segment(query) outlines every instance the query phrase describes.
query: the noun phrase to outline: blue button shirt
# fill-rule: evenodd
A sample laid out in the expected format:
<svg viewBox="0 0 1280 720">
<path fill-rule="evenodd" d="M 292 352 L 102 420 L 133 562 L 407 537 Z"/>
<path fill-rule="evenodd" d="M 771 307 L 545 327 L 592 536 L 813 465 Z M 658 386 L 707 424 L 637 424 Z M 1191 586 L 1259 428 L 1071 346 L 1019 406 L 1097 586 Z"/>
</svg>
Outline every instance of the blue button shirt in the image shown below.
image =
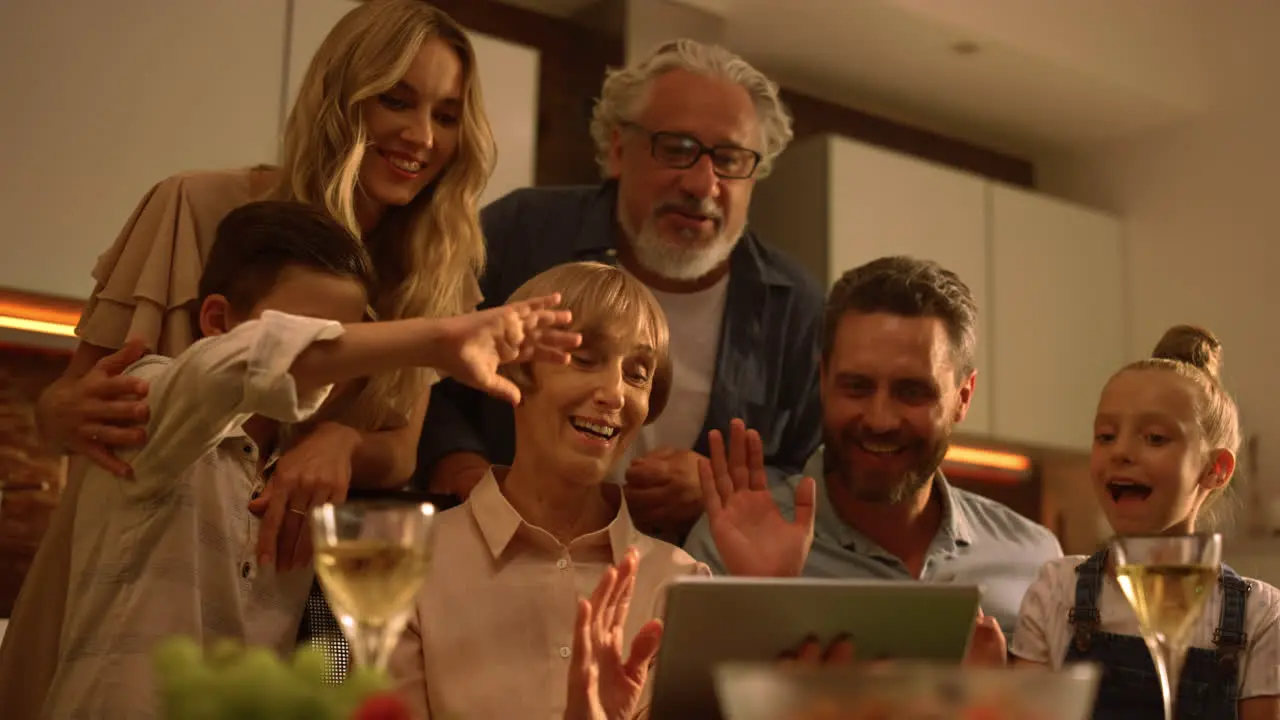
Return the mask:
<svg viewBox="0 0 1280 720">
<path fill-rule="evenodd" d="M 942 501 L 943 520 L 925 558 L 921 581 L 978 585 L 983 588 L 982 611 L 996 618 L 1007 636 L 1015 627 L 1022 598 L 1043 564 L 1062 555 L 1060 544 L 1050 530 L 1025 518 L 1001 503 L 949 485 L 940 471 L 935 475 L 933 486 Z M 804 576 L 824 578 L 857 578 L 895 580 L 914 579 L 901 560 L 840 519 L 827 497 L 821 447 L 806 464 L 806 474 L 817 480 L 817 502 L 814 541 L 804 569 Z M 727 571 L 716 551 L 705 515 L 691 531 L 685 549 L 720 575 Z M 794 494 L 803 475 L 794 475 L 770 489 L 782 513 L 789 518 L 794 517 Z"/>
</svg>

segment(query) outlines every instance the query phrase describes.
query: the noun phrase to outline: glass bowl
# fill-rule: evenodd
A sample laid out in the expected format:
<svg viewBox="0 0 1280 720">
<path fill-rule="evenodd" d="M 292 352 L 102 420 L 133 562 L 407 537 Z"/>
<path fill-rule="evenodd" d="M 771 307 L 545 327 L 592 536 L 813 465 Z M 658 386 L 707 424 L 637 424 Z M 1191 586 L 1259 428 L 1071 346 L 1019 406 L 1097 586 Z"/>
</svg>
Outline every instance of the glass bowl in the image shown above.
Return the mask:
<svg viewBox="0 0 1280 720">
<path fill-rule="evenodd" d="M 1089 720 L 1100 676 L 1100 668 L 1089 664 L 1071 665 L 1058 672 L 1036 667 L 979 668 L 907 662 L 837 666 L 817 666 L 793 664 L 724 664 L 715 670 L 716 691 L 724 720 Z"/>
</svg>

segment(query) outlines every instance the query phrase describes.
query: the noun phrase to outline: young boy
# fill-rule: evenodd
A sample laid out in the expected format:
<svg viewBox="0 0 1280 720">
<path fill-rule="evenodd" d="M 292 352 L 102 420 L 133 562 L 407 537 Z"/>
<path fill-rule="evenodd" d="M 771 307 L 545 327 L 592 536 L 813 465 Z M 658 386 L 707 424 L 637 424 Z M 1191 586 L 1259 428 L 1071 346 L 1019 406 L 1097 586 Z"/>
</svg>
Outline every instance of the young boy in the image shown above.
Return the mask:
<svg viewBox="0 0 1280 720">
<path fill-rule="evenodd" d="M 374 279 L 362 245 L 323 213 L 298 203 L 261 202 L 235 209 L 220 224 L 200 282 L 199 330 L 203 338 L 176 358 L 149 356 L 127 371 L 150 382 L 148 443 L 130 459 L 134 477 L 121 480 L 93 466 L 87 470 L 76 510 L 71 565 L 72 593 L 67 599 L 56 671 L 44 701 L 43 717 L 149 717 L 156 703 L 150 655 L 158 640 L 181 633 L 205 642 L 224 637 L 290 652 L 313 574 L 310 567 L 279 573 L 254 558 L 258 521 L 247 508 L 266 486 L 263 474 L 286 443 L 288 424 L 304 421 L 325 401 L 333 383 L 405 367 L 432 367 L 492 394 L 518 402 L 519 390 L 496 372 L 500 363 L 537 356 L 564 363 L 579 335 L 550 328 L 571 322 L 571 313 L 549 310 L 559 299 L 549 296 L 461 317 L 362 323 Z"/>
</svg>

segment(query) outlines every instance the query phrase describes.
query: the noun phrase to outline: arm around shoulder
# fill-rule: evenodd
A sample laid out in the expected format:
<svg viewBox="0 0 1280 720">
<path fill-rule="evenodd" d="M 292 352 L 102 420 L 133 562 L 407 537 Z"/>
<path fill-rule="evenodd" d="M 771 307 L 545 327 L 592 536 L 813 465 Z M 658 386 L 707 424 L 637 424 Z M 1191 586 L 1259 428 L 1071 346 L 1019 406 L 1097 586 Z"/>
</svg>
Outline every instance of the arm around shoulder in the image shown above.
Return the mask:
<svg viewBox="0 0 1280 720">
<path fill-rule="evenodd" d="M 82 342 L 77 346 L 69 364 L 61 376 L 42 391 L 37 402 L 35 417 L 39 435 L 49 448 L 59 452 L 69 449 L 80 450 L 102 465 L 107 451 L 92 440 L 98 439 L 109 445 L 125 445 L 141 443 L 145 436 L 140 429 L 122 427 L 119 423 L 145 420 L 146 407 L 139 399 L 147 393 L 146 383 L 136 378 L 120 377 L 126 368 L 142 356 L 144 350 L 138 345 L 116 351 Z M 100 438 L 80 437 L 86 433 L 90 435 L 103 434 Z"/>
</svg>

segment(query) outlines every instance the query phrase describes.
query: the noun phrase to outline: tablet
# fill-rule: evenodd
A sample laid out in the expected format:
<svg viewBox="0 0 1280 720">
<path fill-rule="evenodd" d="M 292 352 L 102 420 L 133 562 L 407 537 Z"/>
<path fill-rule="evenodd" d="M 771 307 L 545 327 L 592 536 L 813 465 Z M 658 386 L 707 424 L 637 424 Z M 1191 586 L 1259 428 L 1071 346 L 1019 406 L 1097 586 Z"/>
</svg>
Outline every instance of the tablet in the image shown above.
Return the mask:
<svg viewBox="0 0 1280 720">
<path fill-rule="evenodd" d="M 721 663 L 771 661 L 812 635 L 826 640 L 846 632 L 856 645 L 859 658 L 894 658 L 958 663 L 965 654 L 981 600 L 979 586 L 899 581 L 828 579 L 765 579 L 680 577 L 669 586 L 664 615 L 664 632 L 655 668 L 651 714 L 655 718 L 721 719 L 714 688 L 713 668 Z"/>
</svg>

